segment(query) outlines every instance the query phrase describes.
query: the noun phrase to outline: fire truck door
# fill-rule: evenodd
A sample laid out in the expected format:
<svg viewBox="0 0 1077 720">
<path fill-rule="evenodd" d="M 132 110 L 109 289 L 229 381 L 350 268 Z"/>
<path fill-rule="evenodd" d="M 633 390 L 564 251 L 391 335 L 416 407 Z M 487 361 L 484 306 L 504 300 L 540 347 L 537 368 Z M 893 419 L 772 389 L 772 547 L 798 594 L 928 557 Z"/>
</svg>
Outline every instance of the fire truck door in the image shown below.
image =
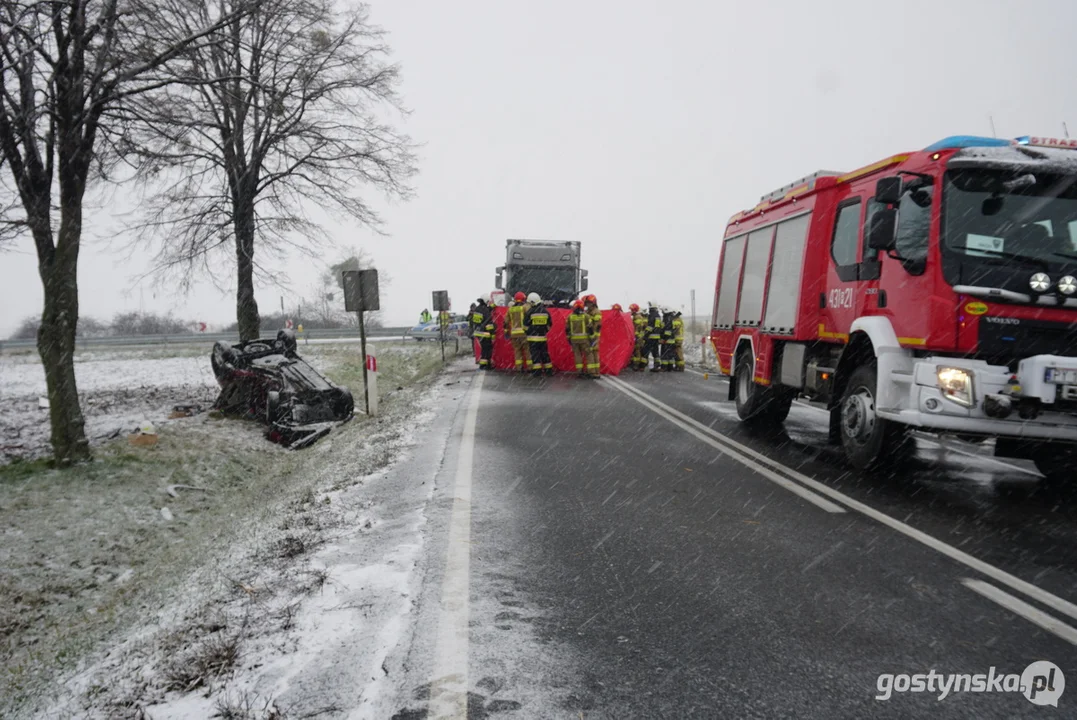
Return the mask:
<svg viewBox="0 0 1077 720">
<path fill-rule="evenodd" d="M 830 257 L 825 283 L 820 294 L 820 320 L 818 335 L 820 339 L 844 343 L 847 339 L 850 326 L 861 310 L 865 293 L 865 285 L 873 282 L 866 278 L 861 281 L 862 236 L 861 232 L 864 203 L 862 198 L 854 196 L 839 203 L 831 232 Z M 865 272 L 869 276 L 878 273 Z"/>
</svg>

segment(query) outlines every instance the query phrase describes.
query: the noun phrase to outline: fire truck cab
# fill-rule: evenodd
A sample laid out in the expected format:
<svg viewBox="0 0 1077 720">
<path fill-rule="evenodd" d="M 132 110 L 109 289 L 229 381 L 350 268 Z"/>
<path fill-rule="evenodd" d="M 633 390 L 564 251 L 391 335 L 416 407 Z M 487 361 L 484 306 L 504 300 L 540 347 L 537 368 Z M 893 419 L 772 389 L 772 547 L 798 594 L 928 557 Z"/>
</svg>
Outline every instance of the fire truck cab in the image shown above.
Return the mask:
<svg viewBox="0 0 1077 720">
<path fill-rule="evenodd" d="M 722 374 L 731 376 L 730 395 L 743 422 L 782 423 L 797 395 L 825 402 L 830 412 L 830 440 L 841 443 L 852 466 L 869 471 L 895 459 L 910 445 L 909 429 L 956 434 L 969 439 L 995 438 L 995 455 L 1030 458 L 1050 481 L 1069 479 L 1077 462 L 1077 140 L 1024 137 L 1014 141 L 955 135 L 915 152 L 898 154 L 849 173 L 819 171 L 764 196 L 756 207 L 733 216 L 726 229 L 719 262 L 711 338 Z"/>
</svg>

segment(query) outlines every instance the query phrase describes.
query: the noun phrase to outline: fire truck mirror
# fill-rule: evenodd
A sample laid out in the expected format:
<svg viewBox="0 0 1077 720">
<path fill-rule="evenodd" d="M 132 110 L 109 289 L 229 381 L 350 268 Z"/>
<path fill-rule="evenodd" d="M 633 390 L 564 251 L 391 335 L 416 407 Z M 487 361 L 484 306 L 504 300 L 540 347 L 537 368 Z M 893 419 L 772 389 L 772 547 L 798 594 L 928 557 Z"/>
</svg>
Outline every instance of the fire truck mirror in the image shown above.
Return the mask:
<svg viewBox="0 0 1077 720">
<path fill-rule="evenodd" d="M 580 281 L 580 285 L 581 291 L 586 291 L 588 288 L 588 271 L 584 270 L 581 270 Z"/>
<path fill-rule="evenodd" d="M 869 247 L 873 250 L 889 251 L 895 249 L 896 245 L 897 209 L 879 209 L 873 214 L 870 222 L 868 242 Z"/>
<path fill-rule="evenodd" d="M 898 176 L 892 176 L 879 179 L 876 185 L 875 199 L 880 203 L 889 204 L 898 204 L 900 200 L 903 188 L 902 179 Z"/>
<path fill-rule="evenodd" d="M 494 285 L 496 289 L 500 290 L 504 289 L 503 286 L 503 275 L 504 267 L 496 267 L 495 281 Z"/>
</svg>

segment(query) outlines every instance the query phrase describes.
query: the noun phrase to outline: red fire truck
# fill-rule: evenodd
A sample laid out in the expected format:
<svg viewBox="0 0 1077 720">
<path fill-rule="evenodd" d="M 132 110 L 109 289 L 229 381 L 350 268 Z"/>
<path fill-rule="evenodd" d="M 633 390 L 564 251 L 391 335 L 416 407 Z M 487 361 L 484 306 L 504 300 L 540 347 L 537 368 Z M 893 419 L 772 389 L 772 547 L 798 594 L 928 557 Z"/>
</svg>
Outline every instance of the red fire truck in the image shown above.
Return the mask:
<svg viewBox="0 0 1077 720">
<path fill-rule="evenodd" d="M 910 444 L 909 429 L 956 434 L 967 439 L 995 438 L 995 455 L 1030 458 L 1050 481 L 1070 479 L 1077 464 L 1077 140 L 1024 137 L 1014 141 L 955 135 L 918 151 L 898 154 L 849 173 L 820 171 L 772 192 L 755 207 L 732 217 L 726 229 L 719 264 L 711 337 L 722 373 L 731 376 L 730 394 L 741 420 L 757 424 L 782 423 L 797 395 L 824 402 L 830 413 L 830 440 L 841 443 L 852 466 L 872 470 L 895 460 Z"/>
</svg>

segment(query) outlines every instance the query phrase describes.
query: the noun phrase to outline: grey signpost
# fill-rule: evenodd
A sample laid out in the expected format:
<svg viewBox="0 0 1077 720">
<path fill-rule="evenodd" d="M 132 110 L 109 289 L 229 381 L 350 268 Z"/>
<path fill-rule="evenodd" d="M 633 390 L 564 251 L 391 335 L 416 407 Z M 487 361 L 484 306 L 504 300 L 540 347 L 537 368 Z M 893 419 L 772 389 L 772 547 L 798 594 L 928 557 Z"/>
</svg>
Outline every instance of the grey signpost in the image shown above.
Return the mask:
<svg viewBox="0 0 1077 720">
<path fill-rule="evenodd" d="M 447 324 L 445 316 L 442 314 L 448 312 L 451 304 L 448 295 L 447 291 L 434 291 L 432 294 L 432 305 L 434 309 L 438 314 L 439 334 L 443 363 L 445 359 L 445 347 Z"/>
<path fill-rule="evenodd" d="M 370 400 L 368 374 L 368 367 L 364 313 L 370 311 L 376 311 L 380 309 L 378 274 L 376 269 L 344 271 L 342 283 L 344 291 L 346 312 L 357 312 L 360 333 L 363 368 L 365 409 L 366 413 L 370 414 Z"/>
</svg>

